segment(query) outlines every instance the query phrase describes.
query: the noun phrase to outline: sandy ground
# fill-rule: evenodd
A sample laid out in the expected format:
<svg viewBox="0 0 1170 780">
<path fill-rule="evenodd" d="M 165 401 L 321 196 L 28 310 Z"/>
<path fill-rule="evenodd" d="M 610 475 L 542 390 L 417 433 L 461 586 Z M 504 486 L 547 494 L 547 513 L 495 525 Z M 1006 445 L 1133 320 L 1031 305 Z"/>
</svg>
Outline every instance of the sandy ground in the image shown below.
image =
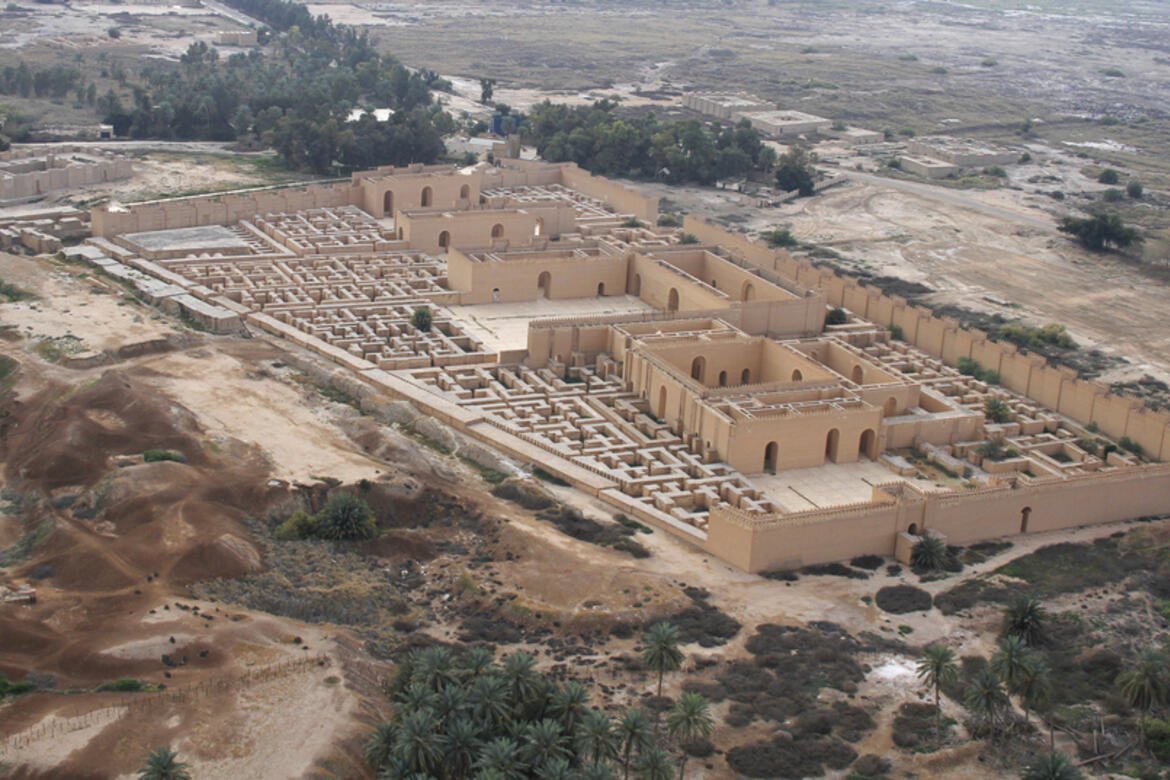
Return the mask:
<svg viewBox="0 0 1170 780">
<path fill-rule="evenodd" d="M 258 374 L 256 362 L 209 349 L 168 354 L 139 364 L 158 374 L 146 380 L 194 411 L 210 433 L 239 438 L 260 449 L 272 463 L 274 477 L 291 481 L 309 481 L 312 477 L 329 476 L 351 483 L 364 478 L 378 479 L 383 465 L 355 451 L 355 446 L 335 427 L 328 423 L 319 405 L 315 408 L 306 403 L 305 394 L 285 383 Z"/>
</svg>

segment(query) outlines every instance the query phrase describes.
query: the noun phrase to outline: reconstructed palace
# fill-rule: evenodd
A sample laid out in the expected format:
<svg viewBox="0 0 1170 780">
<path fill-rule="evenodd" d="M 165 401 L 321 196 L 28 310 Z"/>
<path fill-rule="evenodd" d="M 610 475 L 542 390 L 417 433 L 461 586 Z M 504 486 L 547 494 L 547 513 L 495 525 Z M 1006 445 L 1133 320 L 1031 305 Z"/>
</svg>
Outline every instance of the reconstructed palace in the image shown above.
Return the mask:
<svg viewBox="0 0 1170 780">
<path fill-rule="evenodd" d="M 1170 468 L 1155 461 L 1170 455 L 1170 417 L 975 331 L 790 255 L 688 216 L 683 229 L 657 227 L 657 201 L 568 165 L 509 160 L 499 166 L 390 168 L 358 173 L 349 182 L 154 202 L 95 210 L 87 259 L 149 291 L 151 298 L 219 331 L 257 327 L 326 356 L 385 393 L 401 397 L 468 434 L 529 463 L 536 463 L 628 514 L 663 528 L 745 570 L 758 571 L 838 560 L 865 553 L 902 554 L 915 535 L 934 530 L 955 544 L 1170 512 Z M 956 370 L 960 359 L 999 379 L 991 385 Z M 421 306 L 433 310 L 430 329 L 416 329 L 411 315 Z"/>
</svg>

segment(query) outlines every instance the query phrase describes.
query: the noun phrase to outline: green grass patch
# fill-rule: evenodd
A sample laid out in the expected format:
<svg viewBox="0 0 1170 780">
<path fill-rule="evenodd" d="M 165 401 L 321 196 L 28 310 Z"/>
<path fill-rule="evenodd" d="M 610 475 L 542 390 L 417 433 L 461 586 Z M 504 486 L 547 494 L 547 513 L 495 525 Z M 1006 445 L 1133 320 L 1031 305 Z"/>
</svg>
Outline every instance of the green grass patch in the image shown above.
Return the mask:
<svg viewBox="0 0 1170 780">
<path fill-rule="evenodd" d="M 9 547 L 0 552 L 0 566 L 12 566 L 24 561 L 49 537 L 55 525 L 51 519 L 45 519 L 40 522 Z"/>
<path fill-rule="evenodd" d="M 170 461 L 180 463 L 186 463 L 187 459 L 185 455 L 178 451 L 166 449 L 148 449 L 143 454 L 143 461 L 149 463 L 163 461 Z"/>
<path fill-rule="evenodd" d="M 27 681 L 18 682 L 8 680 L 5 675 L 0 674 L 0 699 L 10 696 L 14 697 L 35 690 L 35 686 L 31 683 Z"/>
<path fill-rule="evenodd" d="M 2 279 L 0 279 L 0 299 L 8 303 L 26 300 L 36 299 L 37 296 L 32 293 Z"/>
<path fill-rule="evenodd" d="M 145 692 L 155 690 L 157 688 L 143 680 L 135 678 L 120 678 L 112 681 L 100 684 L 95 690 L 99 692 Z"/>
<path fill-rule="evenodd" d="M 460 455 L 459 460 L 479 473 L 485 482 L 494 485 L 498 485 L 507 479 L 509 475 L 501 471 L 485 466 L 466 456 Z"/>
<path fill-rule="evenodd" d="M 563 487 L 571 487 L 570 483 L 538 466 L 533 468 L 533 475 L 544 482 Z"/>
</svg>

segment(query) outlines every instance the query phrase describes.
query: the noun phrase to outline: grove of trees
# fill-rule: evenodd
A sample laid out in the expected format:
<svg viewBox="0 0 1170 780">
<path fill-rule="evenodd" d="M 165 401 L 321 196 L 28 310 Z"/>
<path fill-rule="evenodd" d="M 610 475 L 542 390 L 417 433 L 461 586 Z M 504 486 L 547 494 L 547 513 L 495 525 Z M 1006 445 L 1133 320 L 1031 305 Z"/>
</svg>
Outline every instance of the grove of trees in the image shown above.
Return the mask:
<svg viewBox="0 0 1170 780">
<path fill-rule="evenodd" d="M 117 134 L 140 138 L 223 140 L 254 137 L 275 148 L 289 167 L 318 173 L 341 172 L 384 164 L 432 162 L 446 151 L 441 137 L 455 129 L 455 122 L 432 101 L 431 87 L 444 85 L 433 71 L 412 72 L 394 58 L 378 53 L 366 34 L 311 14 L 304 5 L 283 0 L 231 0 L 230 4 L 285 32 L 273 38 L 264 51 L 254 49 L 221 58 L 217 50 L 200 41 L 192 44 L 178 62 L 145 65 L 138 83 L 133 84 L 130 106 L 111 90 L 96 100 Z M 368 114 L 355 122 L 346 121 L 351 111 L 368 105 L 392 108 L 391 120 L 380 123 Z"/>
<path fill-rule="evenodd" d="M 775 163 L 775 151 L 763 144 L 761 137 L 746 121 L 727 126 L 716 124 L 709 130 L 699 121 L 661 122 L 651 113 L 643 116 L 617 115 L 617 102 L 602 100 L 588 106 L 573 107 L 544 101 L 532 108 L 524 125 L 526 136 L 543 158 L 551 162 L 571 161 L 590 171 L 601 175 L 646 178 L 656 177 L 671 183 L 694 182 L 709 185 L 719 180 L 742 176 L 753 170 L 770 170 Z"/>
</svg>

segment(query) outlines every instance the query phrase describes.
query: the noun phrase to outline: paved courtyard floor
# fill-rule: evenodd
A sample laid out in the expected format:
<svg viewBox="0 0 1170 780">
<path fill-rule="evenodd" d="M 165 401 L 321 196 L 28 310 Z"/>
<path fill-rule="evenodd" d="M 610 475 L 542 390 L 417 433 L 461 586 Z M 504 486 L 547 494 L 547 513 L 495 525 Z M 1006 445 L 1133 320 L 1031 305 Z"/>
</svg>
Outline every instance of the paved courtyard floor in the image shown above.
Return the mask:
<svg viewBox="0 0 1170 780">
<path fill-rule="evenodd" d="M 898 481 L 911 481 L 912 478 L 902 477 L 879 462 L 863 459 L 855 463 L 825 465 L 820 467 L 789 470 L 776 474 L 756 474 L 749 477 L 768 497 L 783 507 L 786 512 L 796 512 L 871 501 L 873 485 Z M 923 480 L 914 480 L 918 487 L 930 490 L 933 484 Z"/>
<path fill-rule="evenodd" d="M 528 341 L 528 324 L 531 320 L 544 318 L 615 315 L 654 311 L 653 307 L 635 296 L 624 295 L 577 299 L 538 300 L 526 302 L 489 304 L 469 306 L 447 306 L 454 319 L 465 328 L 467 333 L 484 344 L 488 351 L 526 349 Z"/>
</svg>

